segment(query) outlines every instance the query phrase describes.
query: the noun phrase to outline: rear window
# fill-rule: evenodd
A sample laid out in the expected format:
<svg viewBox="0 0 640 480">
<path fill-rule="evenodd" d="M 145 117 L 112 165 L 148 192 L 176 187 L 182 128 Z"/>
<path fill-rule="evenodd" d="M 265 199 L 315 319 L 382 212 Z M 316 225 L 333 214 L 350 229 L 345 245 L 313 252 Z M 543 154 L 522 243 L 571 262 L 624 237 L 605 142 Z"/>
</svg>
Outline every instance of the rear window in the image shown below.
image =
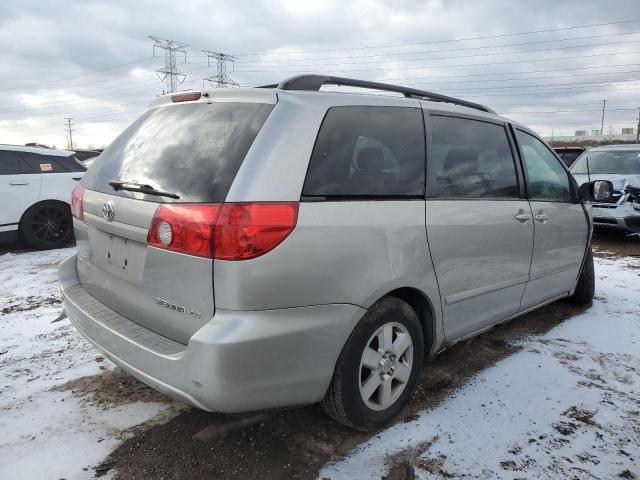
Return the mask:
<svg viewBox="0 0 640 480">
<path fill-rule="evenodd" d="M 239 168 L 247 152 L 274 105 L 254 103 L 219 102 L 209 104 L 199 103 L 167 106 L 149 110 L 124 131 L 100 156 L 100 161 L 95 163 L 83 178 L 82 182 L 88 189 L 122 196 L 160 202 L 223 202 Z M 158 190 L 179 195 L 178 199 L 148 195 L 122 190 L 116 191 L 108 184 L 113 181 L 149 185 Z"/>
<path fill-rule="evenodd" d="M 422 113 L 420 109 L 403 107 L 372 107 L 349 106 L 329 108 L 322 125 L 310 161 L 302 196 L 317 197 L 422 197 L 424 193 L 425 163 L 425 146 Z"/>
<path fill-rule="evenodd" d="M 82 172 L 86 171 L 86 167 L 81 163 L 75 155 L 64 157 L 58 157 L 57 162 L 56 162 L 64 171 L 71 172 Z"/>
</svg>

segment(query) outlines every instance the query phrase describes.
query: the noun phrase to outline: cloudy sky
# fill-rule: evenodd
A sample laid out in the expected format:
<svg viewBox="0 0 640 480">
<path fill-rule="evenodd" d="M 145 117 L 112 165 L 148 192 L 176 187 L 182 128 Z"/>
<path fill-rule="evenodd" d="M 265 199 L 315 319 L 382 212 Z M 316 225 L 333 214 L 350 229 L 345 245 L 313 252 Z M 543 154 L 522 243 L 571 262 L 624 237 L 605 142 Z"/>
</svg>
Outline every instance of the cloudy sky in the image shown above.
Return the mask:
<svg viewBox="0 0 640 480">
<path fill-rule="evenodd" d="M 34 141 L 66 147 L 64 117 L 73 117 L 75 146 L 106 145 L 141 112 L 166 87 L 153 71 L 165 65 L 161 50 L 154 53 L 149 34 L 189 44 L 177 67 L 187 75 L 180 89 L 202 89 L 203 78 L 216 74 L 201 50 L 224 52 L 238 57 L 230 76 L 243 87 L 271 83 L 298 73 L 323 73 L 404 84 L 484 103 L 545 135 L 568 135 L 579 129 L 600 129 L 602 100 L 606 99 L 605 133 L 636 125 L 640 100 L 640 3 L 636 0 L 597 1 L 577 0 L 504 1 L 500 0 L 375 0 L 333 1 L 279 0 L 255 2 L 186 0 L 171 2 L 159 0 L 3 0 L 0 4 L 0 100 L 0 143 L 22 143 Z"/>
</svg>

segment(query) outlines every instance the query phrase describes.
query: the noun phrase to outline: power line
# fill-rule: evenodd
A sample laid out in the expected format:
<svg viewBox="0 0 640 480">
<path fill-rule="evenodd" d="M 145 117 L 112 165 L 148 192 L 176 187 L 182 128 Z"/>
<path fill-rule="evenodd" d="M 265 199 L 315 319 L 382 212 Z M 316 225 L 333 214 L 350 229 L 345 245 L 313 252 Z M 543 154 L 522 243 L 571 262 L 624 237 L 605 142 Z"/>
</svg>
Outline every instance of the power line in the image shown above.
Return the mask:
<svg viewBox="0 0 640 480">
<path fill-rule="evenodd" d="M 502 62 L 476 63 L 468 63 L 452 65 L 441 65 L 407 66 L 402 68 L 405 70 L 416 70 L 428 68 L 465 68 L 483 66 L 489 66 L 526 63 L 557 61 L 564 61 L 573 59 L 577 59 L 601 57 L 610 57 L 613 55 L 635 55 L 640 53 L 640 51 L 632 51 L 630 52 L 612 52 L 596 54 L 571 56 L 563 57 L 539 59 L 514 60 Z M 380 71 L 397 70 L 397 68 L 382 67 L 384 68 L 355 69 L 343 70 L 336 70 L 336 72 L 359 72 Z M 294 70 L 284 70 L 279 73 L 294 74 L 299 74 L 308 73 L 308 71 Z M 273 73 L 272 71 L 262 70 L 242 70 L 243 73 Z M 426 59 L 430 61 L 435 59 Z M 442 59 L 449 59 L 447 57 Z"/>
<path fill-rule="evenodd" d="M 538 73 L 561 72 L 567 72 L 567 66 L 559 69 L 549 69 L 528 71 L 510 72 L 488 72 L 467 74 L 447 75 L 431 75 L 416 77 L 390 77 L 376 78 L 375 81 L 383 82 L 390 81 L 404 81 L 434 79 L 456 79 L 461 78 L 484 77 L 511 75 L 522 75 Z M 640 66 L 640 63 L 627 63 L 623 64 L 618 64 L 597 66 L 571 67 L 571 71 L 626 67 Z M 538 77 L 531 77 L 528 79 L 545 78 L 556 78 L 580 76 L 601 75 L 612 75 L 618 73 L 634 73 L 627 71 L 621 72 L 608 72 L 577 74 L 572 74 L 560 76 Z M 265 82 L 258 82 L 256 83 L 246 83 L 247 86 L 263 85 Z M 469 80 L 465 80 L 458 82 L 446 82 L 447 84 L 452 83 L 465 83 Z M 498 79 L 496 80 L 484 80 L 487 81 L 501 81 L 509 79 Z M 512 80 L 518 80 L 516 77 Z"/>
<path fill-rule="evenodd" d="M 309 67 L 320 66 L 324 67 L 331 66 L 358 65 L 366 65 L 392 63 L 407 62 L 417 62 L 437 60 L 446 60 L 495 56 L 530 54 L 535 53 L 553 52 L 563 50 L 582 48 L 597 47 L 615 45 L 625 45 L 638 43 L 638 40 L 611 42 L 559 47 L 554 47 L 541 49 L 504 52 L 494 52 L 484 53 L 481 55 L 476 54 L 436 57 L 386 60 L 366 61 L 352 61 L 358 57 L 353 57 L 351 62 L 324 63 L 288 64 L 266 65 L 256 65 L 256 67 L 265 68 L 277 68 L 279 69 L 287 67 Z M 240 73 L 248 70 L 238 70 Z M 240 66 L 239 68 L 246 68 L 250 66 L 244 67 Z"/>
<path fill-rule="evenodd" d="M 165 63 L 165 67 L 155 70 L 159 78 L 166 83 L 167 93 L 172 93 L 176 91 L 179 84 L 184 82 L 186 75 L 177 68 L 177 54 L 182 54 L 184 57 L 184 63 L 186 63 L 186 51 L 183 49 L 189 45 L 187 44 L 149 35 L 148 37 L 154 41 L 153 49 L 155 57 L 156 49 L 164 50 Z"/>
<path fill-rule="evenodd" d="M 333 60 L 357 58 L 366 58 L 405 55 L 439 53 L 474 50 L 500 48 L 559 42 L 564 41 L 580 40 L 618 36 L 637 35 L 640 31 L 633 32 L 629 32 L 595 35 L 576 37 L 570 37 L 558 39 L 542 40 L 537 41 L 516 43 L 467 47 L 421 51 L 394 52 L 365 55 L 349 55 L 338 57 L 319 57 L 299 59 L 271 60 L 252 60 L 238 61 L 237 64 L 256 64 L 273 63 L 283 61 L 290 61 L 301 62 L 315 60 Z M 564 48 L 573 48 L 571 45 Z M 599 45 L 605 45 L 608 43 L 603 43 Z"/>
<path fill-rule="evenodd" d="M 634 78 L 635 79 L 611 80 L 606 81 L 586 82 L 558 83 L 549 83 L 545 84 L 543 83 L 528 85 L 518 85 L 498 86 L 482 87 L 460 88 L 456 88 L 455 91 L 466 92 L 473 92 L 492 91 L 497 90 L 501 91 L 505 89 L 529 89 L 533 88 L 537 89 L 542 88 L 569 88 L 580 87 L 584 85 L 610 85 L 627 82 L 636 81 L 638 80 Z M 413 85 L 433 85 L 432 83 L 414 82 Z"/>
<path fill-rule="evenodd" d="M 619 25 L 640 22 L 640 19 L 630 19 L 632 20 L 581 25 L 549 29 L 502 34 L 486 36 L 468 37 L 455 39 L 439 40 L 381 45 L 370 45 L 355 47 L 328 49 L 303 50 L 284 52 L 270 52 L 266 51 L 253 53 L 235 53 L 239 56 L 248 56 L 281 55 L 302 53 L 325 52 L 342 51 L 385 48 L 391 48 L 401 46 L 436 44 L 477 40 L 482 40 L 535 34 L 597 27 L 604 26 Z"/>
<path fill-rule="evenodd" d="M 24 89 L 47 84 L 59 82 L 87 76 L 127 66 L 141 62 L 152 58 L 154 57 L 146 57 L 144 58 L 125 63 L 116 65 L 85 73 L 67 77 L 60 78 L 53 80 L 49 80 L 41 82 L 30 84 L 0 89 L 0 91 L 11 91 L 20 89 Z"/>
</svg>

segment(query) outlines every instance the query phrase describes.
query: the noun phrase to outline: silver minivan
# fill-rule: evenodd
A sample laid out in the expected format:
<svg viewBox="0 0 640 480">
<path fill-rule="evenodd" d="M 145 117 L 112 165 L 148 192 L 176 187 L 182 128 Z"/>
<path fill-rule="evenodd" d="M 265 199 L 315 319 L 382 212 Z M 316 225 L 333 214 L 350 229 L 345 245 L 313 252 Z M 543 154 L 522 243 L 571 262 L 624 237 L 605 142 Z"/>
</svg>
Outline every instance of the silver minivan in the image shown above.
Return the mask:
<svg viewBox="0 0 640 480">
<path fill-rule="evenodd" d="M 578 188 L 562 162 L 536 134 L 478 104 L 423 91 L 390 85 L 319 75 L 304 75 L 262 88 L 187 92 L 161 97 L 108 147 L 76 188 L 71 199 L 78 253 L 61 264 L 59 274 L 65 309 L 74 326 L 111 360 L 157 390 L 205 410 L 230 414 L 320 402 L 330 417 L 359 430 L 372 430 L 393 419 L 410 397 L 424 360 L 454 343 L 563 297 L 589 304 L 594 290 L 589 199 L 608 197 L 610 182 L 594 182 Z M 369 89 L 366 94 L 319 91 L 327 84 Z"/>
</svg>

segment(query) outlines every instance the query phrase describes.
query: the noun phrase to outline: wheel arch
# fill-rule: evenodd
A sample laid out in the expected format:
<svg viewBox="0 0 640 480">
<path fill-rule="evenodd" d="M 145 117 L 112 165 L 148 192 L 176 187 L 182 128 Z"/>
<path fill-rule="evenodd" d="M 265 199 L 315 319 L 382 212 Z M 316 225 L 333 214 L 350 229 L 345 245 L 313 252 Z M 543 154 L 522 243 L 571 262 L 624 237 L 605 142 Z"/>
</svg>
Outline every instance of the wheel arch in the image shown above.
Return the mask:
<svg viewBox="0 0 640 480">
<path fill-rule="evenodd" d="M 430 357 L 435 354 L 434 349 L 436 341 L 436 318 L 433 304 L 426 294 L 418 289 L 411 287 L 401 287 L 389 292 L 381 298 L 392 296 L 401 299 L 410 305 L 414 310 L 418 316 L 422 326 L 424 338 L 425 352 L 425 356 Z"/>
<path fill-rule="evenodd" d="M 23 224 L 23 220 L 28 211 L 35 207 L 40 205 L 46 202 L 51 202 L 58 203 L 67 207 L 70 208 L 70 203 L 66 202 L 59 199 L 51 198 L 41 199 L 31 205 L 22 212 L 18 225 L 18 232 L 21 232 Z"/>
</svg>

